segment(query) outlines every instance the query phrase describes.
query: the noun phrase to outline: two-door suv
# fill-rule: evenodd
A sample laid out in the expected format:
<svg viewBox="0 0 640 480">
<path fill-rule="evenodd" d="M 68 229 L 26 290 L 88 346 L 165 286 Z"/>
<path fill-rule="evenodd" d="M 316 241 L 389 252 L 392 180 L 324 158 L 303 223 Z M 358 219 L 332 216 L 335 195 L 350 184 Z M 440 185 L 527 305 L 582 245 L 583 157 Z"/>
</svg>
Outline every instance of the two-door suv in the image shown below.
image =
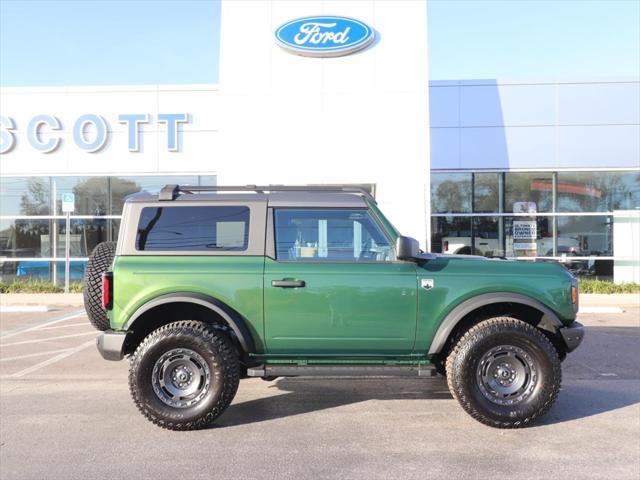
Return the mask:
<svg viewBox="0 0 640 480">
<path fill-rule="evenodd" d="M 451 393 L 472 417 L 490 426 L 506 428 L 524 427 L 551 408 L 561 388 L 561 360 L 581 343 L 584 328 L 575 321 L 578 304 L 577 280 L 559 264 L 421 253 L 417 241 L 399 234 L 366 191 L 349 187 L 183 187 L 168 184 L 157 196 L 141 192 L 126 199 L 118 242 L 98 244 L 90 258 L 85 277 L 85 303 L 90 320 L 102 333 L 97 340 L 99 352 L 108 360 L 130 359 L 129 387 L 136 406 L 149 420 L 162 427 L 178 430 L 201 428 L 213 422 L 231 404 L 242 377 L 323 376 L 430 377 L 445 374 Z"/>
</svg>

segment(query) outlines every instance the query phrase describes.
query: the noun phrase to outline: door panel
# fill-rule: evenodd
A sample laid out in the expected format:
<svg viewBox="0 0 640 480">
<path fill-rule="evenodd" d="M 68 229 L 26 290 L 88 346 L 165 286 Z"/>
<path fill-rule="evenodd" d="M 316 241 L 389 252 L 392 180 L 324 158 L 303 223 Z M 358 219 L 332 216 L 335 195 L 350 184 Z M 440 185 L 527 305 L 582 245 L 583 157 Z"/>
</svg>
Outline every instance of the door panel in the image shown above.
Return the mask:
<svg viewBox="0 0 640 480">
<path fill-rule="evenodd" d="M 280 262 L 267 258 L 265 265 L 264 285 L 265 335 L 267 351 L 272 354 L 333 355 L 399 355 L 411 353 L 414 343 L 416 323 L 417 288 L 416 265 L 408 262 L 335 263 L 313 262 Z M 286 287 L 273 286 L 272 281 L 286 281 Z M 295 286 L 291 282 L 304 282 L 304 286 Z"/>
</svg>

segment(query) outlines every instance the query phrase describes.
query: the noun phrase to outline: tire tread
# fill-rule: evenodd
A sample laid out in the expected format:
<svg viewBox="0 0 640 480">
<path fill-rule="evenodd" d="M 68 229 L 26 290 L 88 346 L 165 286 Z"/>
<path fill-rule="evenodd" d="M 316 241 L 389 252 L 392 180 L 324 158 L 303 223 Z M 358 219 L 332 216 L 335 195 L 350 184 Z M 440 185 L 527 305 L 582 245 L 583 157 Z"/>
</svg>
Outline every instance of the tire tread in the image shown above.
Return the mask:
<svg viewBox="0 0 640 480">
<path fill-rule="evenodd" d="M 495 317 L 480 322 L 466 331 L 458 341 L 447 357 L 445 370 L 448 387 L 453 397 L 459 402 L 463 409 L 475 419 L 482 423 L 493 427 L 507 429 L 521 428 L 530 424 L 538 418 L 547 413 L 556 400 L 561 388 L 562 374 L 560 360 L 556 350 L 551 342 L 543 333 L 533 326 L 523 321 L 509 317 Z M 517 331 L 525 333 L 536 340 L 538 345 L 551 360 L 552 370 L 552 382 L 549 387 L 550 393 L 546 398 L 543 404 L 532 414 L 524 418 L 511 421 L 499 421 L 489 417 L 475 407 L 470 398 L 466 396 L 460 387 L 460 383 L 468 372 L 461 371 L 461 365 L 456 361 L 465 355 L 479 337 L 502 332 L 506 330 Z"/>
<path fill-rule="evenodd" d="M 104 331 L 110 328 L 110 324 L 106 311 L 102 305 L 102 274 L 109 269 L 115 255 L 116 242 L 102 242 L 95 247 L 88 261 L 83 281 L 83 299 L 86 312 L 90 322 L 97 330 Z"/>
<path fill-rule="evenodd" d="M 240 368 L 236 352 L 229 338 L 206 323 L 190 320 L 182 320 L 161 326 L 145 338 L 130 357 L 129 382 L 130 393 L 138 410 L 150 421 L 159 427 L 171 430 L 194 430 L 207 427 L 227 408 L 234 398 L 238 388 L 240 377 Z M 208 355 L 218 356 L 223 366 L 224 374 L 223 388 L 222 393 L 215 405 L 195 420 L 187 422 L 173 422 L 159 417 L 148 408 L 140 395 L 140 387 L 137 381 L 136 372 L 143 357 L 151 348 L 159 342 L 170 337 L 184 335 L 191 336 L 201 340 L 209 347 Z"/>
</svg>

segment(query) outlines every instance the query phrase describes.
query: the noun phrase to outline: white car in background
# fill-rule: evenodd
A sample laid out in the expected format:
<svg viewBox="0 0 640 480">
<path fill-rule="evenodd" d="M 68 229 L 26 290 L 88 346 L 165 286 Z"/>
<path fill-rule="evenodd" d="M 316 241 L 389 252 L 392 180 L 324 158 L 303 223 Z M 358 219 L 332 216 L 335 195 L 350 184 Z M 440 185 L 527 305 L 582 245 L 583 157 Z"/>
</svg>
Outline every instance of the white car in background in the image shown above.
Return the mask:
<svg viewBox="0 0 640 480">
<path fill-rule="evenodd" d="M 484 256 L 501 256 L 502 250 L 499 238 L 476 238 L 473 253 L 472 246 L 471 237 L 442 237 L 442 253 L 449 254 L 472 254 Z M 580 240 L 572 237 L 559 237 L 558 241 L 557 256 L 580 256 L 582 252 L 580 248 Z M 550 237 L 536 239 L 537 251 L 537 256 L 553 256 L 553 239 Z M 513 252 L 513 240 L 510 236 L 506 238 L 506 248 L 507 252 Z"/>
</svg>

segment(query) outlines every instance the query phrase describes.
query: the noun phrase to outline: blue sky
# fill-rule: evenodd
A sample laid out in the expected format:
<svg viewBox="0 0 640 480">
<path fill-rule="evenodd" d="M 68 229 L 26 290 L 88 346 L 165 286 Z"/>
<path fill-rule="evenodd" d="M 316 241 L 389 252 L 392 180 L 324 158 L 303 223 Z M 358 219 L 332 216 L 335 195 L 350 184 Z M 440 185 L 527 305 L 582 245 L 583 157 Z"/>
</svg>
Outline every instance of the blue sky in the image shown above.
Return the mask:
<svg viewBox="0 0 640 480">
<path fill-rule="evenodd" d="M 498 78 L 502 79 L 575 78 L 599 78 L 640 77 L 640 0 L 430 0 L 428 9 L 430 78 L 437 79 Z"/>
<path fill-rule="evenodd" d="M 0 0 L 0 84 L 6 86 L 61 85 L 217 83 L 218 77 L 218 64 L 220 21 L 220 3 L 212 0 L 134 0 Z"/>
<path fill-rule="evenodd" d="M 216 0 L 43 0 L 0 0 L 0 86 L 63 85 L 216 83 L 218 76 L 220 5 Z M 429 36 L 430 78 L 437 79 L 504 78 L 508 79 L 640 77 L 640 0 L 431 0 L 429 4 Z"/>
</svg>

